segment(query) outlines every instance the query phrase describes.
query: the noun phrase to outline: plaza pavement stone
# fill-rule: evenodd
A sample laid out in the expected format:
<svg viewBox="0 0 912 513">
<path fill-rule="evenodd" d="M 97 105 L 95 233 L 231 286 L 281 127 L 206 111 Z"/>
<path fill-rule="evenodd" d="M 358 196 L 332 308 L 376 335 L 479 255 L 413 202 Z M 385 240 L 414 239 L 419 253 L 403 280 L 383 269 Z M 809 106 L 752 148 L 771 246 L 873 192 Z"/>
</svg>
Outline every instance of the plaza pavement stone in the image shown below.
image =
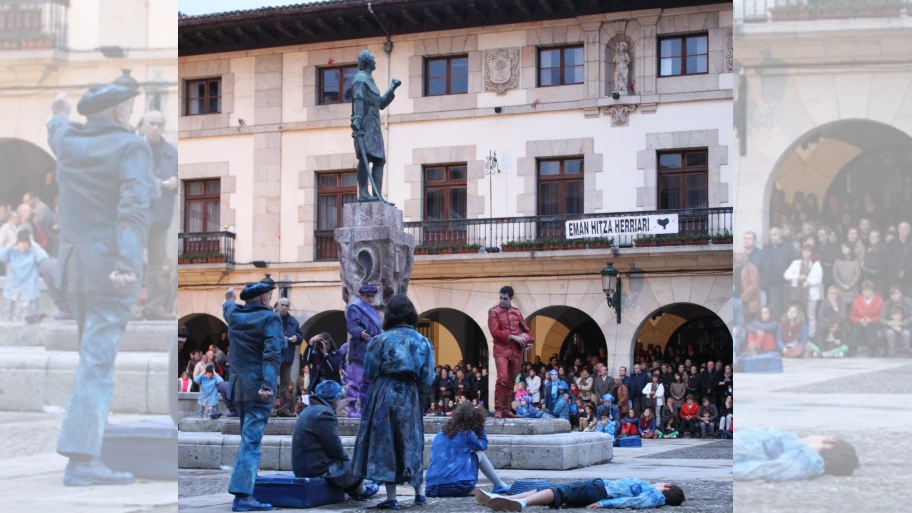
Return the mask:
<svg viewBox="0 0 912 513">
<path fill-rule="evenodd" d="M 733 457 L 733 444 L 732 440 L 720 440 L 715 442 L 711 442 L 701 446 L 689 447 L 653 454 L 642 456 L 642 458 L 651 459 L 712 459 L 727 460 L 731 461 Z"/>
</svg>

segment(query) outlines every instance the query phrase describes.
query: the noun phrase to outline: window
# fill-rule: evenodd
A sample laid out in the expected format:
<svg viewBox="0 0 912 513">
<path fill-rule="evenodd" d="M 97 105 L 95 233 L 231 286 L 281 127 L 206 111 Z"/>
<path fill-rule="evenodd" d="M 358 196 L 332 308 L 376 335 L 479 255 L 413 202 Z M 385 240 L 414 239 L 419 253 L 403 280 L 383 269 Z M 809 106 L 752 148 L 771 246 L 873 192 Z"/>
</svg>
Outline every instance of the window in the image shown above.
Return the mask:
<svg viewBox="0 0 912 513">
<path fill-rule="evenodd" d="M 583 158 L 570 158 L 568 159 L 540 160 L 538 164 L 538 216 L 544 216 L 582 214 L 584 210 L 584 187 Z M 559 221 L 548 221 L 539 223 L 539 237 L 555 239 L 564 237 L 563 222 Z"/>
<path fill-rule="evenodd" d="M 185 233 L 220 232 L 220 179 L 199 181 L 184 181 L 184 211 L 185 215 L 184 224 Z"/>
<path fill-rule="evenodd" d="M 671 76 L 702 74 L 708 73 L 708 37 L 705 33 L 701 35 L 672 37 L 659 39 L 659 77 Z"/>
<path fill-rule="evenodd" d="M 659 210 L 674 209 L 700 209 L 708 207 L 707 186 L 708 173 L 707 158 L 707 150 L 696 150 L 659 154 L 658 185 L 658 206 Z"/>
<path fill-rule="evenodd" d="M 468 57 L 462 56 L 426 60 L 425 78 L 425 96 L 456 94 L 463 94 L 468 92 Z"/>
<path fill-rule="evenodd" d="M 352 100 L 352 86 L 354 78 L 358 71 L 357 66 L 345 66 L 347 67 L 323 68 L 319 69 L 320 78 L 319 103 L 324 105 L 331 104 L 350 103 Z"/>
<path fill-rule="evenodd" d="M 316 260 L 334 260 L 338 258 L 337 248 L 334 238 L 334 230 L 341 225 L 343 205 L 355 202 L 358 194 L 356 172 L 350 171 L 346 172 L 322 173 L 317 175 L 318 206 L 315 239 L 315 244 L 317 253 Z"/>
<path fill-rule="evenodd" d="M 187 81 L 186 102 L 186 115 L 197 115 L 219 113 L 221 112 L 221 78 Z"/>
<path fill-rule="evenodd" d="M 425 167 L 424 172 L 425 196 L 425 212 L 424 220 L 429 221 L 458 221 L 466 219 L 467 209 L 466 201 L 467 187 L 467 168 L 465 164 L 458 165 Z M 425 244 L 464 244 L 466 239 L 466 225 L 458 223 L 446 223 L 439 226 L 431 226 L 425 229 Z"/>
<path fill-rule="evenodd" d="M 584 55 L 583 46 L 574 46 L 559 48 L 539 48 L 539 87 L 554 86 L 572 84 L 580 84 L 584 82 Z"/>
</svg>

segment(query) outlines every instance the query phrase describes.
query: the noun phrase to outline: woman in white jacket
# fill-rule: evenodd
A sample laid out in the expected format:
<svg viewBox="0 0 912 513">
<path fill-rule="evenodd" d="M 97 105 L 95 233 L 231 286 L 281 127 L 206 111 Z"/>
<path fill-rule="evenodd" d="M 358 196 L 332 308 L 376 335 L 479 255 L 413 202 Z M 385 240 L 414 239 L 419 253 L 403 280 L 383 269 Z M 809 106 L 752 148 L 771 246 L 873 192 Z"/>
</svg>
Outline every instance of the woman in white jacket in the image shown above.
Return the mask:
<svg viewBox="0 0 912 513">
<path fill-rule="evenodd" d="M 642 391 L 645 403 L 643 408 L 651 408 L 654 413 L 656 420 L 656 425 L 660 426 L 660 411 L 664 402 L 664 397 L 665 393 L 663 384 L 660 381 L 659 374 L 652 374 L 652 381 L 646 385 Z"/>
<path fill-rule="evenodd" d="M 537 406 L 541 404 L 541 398 L 540 394 L 541 390 L 541 378 L 537 376 L 534 369 L 530 369 L 528 372 L 528 376 L 525 378 L 526 388 L 531 398 L 531 403 Z"/>
<path fill-rule="evenodd" d="M 793 261 L 782 277 L 790 283 L 789 301 L 799 303 L 806 308 L 805 312 L 808 320 L 808 336 L 813 339 L 815 333 L 816 323 L 817 305 L 821 298 L 821 287 L 823 276 L 823 271 L 820 262 L 813 259 L 813 248 L 806 245 L 801 250 L 801 259 Z"/>
</svg>

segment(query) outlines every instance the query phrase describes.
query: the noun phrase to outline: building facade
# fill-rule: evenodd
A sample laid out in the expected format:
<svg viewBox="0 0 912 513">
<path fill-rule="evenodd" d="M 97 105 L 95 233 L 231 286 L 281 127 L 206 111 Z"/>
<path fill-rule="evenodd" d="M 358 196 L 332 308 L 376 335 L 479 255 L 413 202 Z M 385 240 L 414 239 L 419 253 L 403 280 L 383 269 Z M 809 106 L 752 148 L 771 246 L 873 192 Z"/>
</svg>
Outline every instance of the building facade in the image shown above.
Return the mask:
<svg viewBox="0 0 912 513">
<path fill-rule="evenodd" d="M 225 288 L 260 280 L 267 271 L 289 298 L 307 337 L 325 330 L 344 342 L 344 307 L 333 230 L 340 225 L 342 207 L 357 194 L 348 84 L 357 69 L 357 54 L 367 48 L 376 58 L 375 78 L 382 90 L 394 77 L 403 81 L 394 101 L 381 115 L 387 155 L 383 195 L 397 205 L 418 245 L 408 292 L 423 318 L 419 328 L 434 341 L 439 363 L 489 363 L 490 342 L 486 315 L 504 284 L 515 287 L 515 303 L 531 323 L 537 343 L 527 357 L 605 353 L 611 367 L 631 364 L 636 341 L 660 346 L 683 337 L 696 344 L 725 339 L 731 319 L 732 141 L 732 4 L 703 2 L 650 2 L 649 9 L 624 10 L 643 3 L 518 2 L 508 7 L 484 2 L 426 0 L 386 5 L 336 2 L 235 13 L 180 17 L 180 174 L 183 184 L 179 305 L 182 329 L 198 343 L 217 340 Z M 682 238 L 658 242 L 628 234 L 580 245 L 566 240 L 565 221 L 593 218 L 621 219 L 677 214 Z M 621 318 L 608 304 L 599 273 L 609 261 L 622 273 Z M 269 262 L 266 270 L 253 266 L 254 261 Z"/>
</svg>

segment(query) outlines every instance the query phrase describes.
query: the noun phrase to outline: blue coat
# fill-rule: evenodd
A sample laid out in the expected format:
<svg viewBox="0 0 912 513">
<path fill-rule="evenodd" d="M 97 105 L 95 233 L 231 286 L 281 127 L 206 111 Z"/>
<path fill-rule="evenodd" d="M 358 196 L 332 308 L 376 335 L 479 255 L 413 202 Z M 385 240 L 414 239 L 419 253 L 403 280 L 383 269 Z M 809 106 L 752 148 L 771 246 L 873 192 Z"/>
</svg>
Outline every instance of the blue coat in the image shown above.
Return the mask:
<svg viewBox="0 0 912 513">
<path fill-rule="evenodd" d="M 153 155 L 154 174 L 160 181 L 165 181 L 174 176 L 178 176 L 178 151 L 174 146 L 163 139 L 159 145 L 150 145 Z M 164 227 L 170 226 L 174 210 L 174 205 L 178 189 L 172 190 L 161 188 L 161 193 L 159 198 L 153 202 L 152 222 L 159 226 Z M 158 152 L 157 167 L 156 165 L 155 155 L 156 150 Z"/>
<path fill-rule="evenodd" d="M 289 313 L 286 317 L 281 317 L 283 326 L 284 337 L 289 338 L 293 336 L 297 336 L 297 341 L 293 344 L 286 342 L 286 349 L 284 350 L 282 363 L 290 365 L 294 363 L 296 357 L 299 353 L 299 348 L 304 336 L 300 329 L 300 325 L 296 318 Z"/>
<path fill-rule="evenodd" d="M 194 382 L 201 386 L 198 396 L 198 404 L 203 405 L 217 405 L 219 402 L 218 387 L 224 380 L 217 374 L 213 374 L 213 378 L 209 378 L 204 374 L 199 374 L 194 380 Z"/>
<path fill-rule="evenodd" d="M 733 443 L 733 470 L 734 480 L 741 481 L 763 480 L 768 481 L 792 481 L 812 479 L 824 473 L 824 459 L 796 435 L 772 428 L 752 428 L 738 431 Z"/>
<path fill-rule="evenodd" d="M 569 404 L 562 398 L 558 398 L 557 402 L 555 404 L 554 409 L 550 412 L 553 416 L 567 420 L 569 420 L 570 412 Z"/>
<path fill-rule="evenodd" d="M 281 320 L 278 314 L 261 304 L 249 303 L 241 306 L 230 300 L 223 303 L 223 315 L 229 329 L 229 337 L 231 341 L 230 362 L 231 373 L 229 380 L 233 401 L 261 401 L 258 392 L 261 388 L 276 391 L 278 386 L 278 368 L 285 345 Z"/>
<path fill-rule="evenodd" d="M 355 299 L 348 307 L 345 314 L 347 331 L 349 335 L 349 346 L 347 358 L 347 362 L 363 363 L 367 346 L 371 339 L 363 340 L 361 336 L 362 331 L 367 333 L 372 337 L 379 335 L 382 331 L 382 324 L 379 316 L 374 308 L 360 299 Z"/>
<path fill-rule="evenodd" d="M 452 440 L 442 430 L 435 437 L 432 443 L 430 461 L 426 475 L 426 485 L 441 485 L 454 483 L 458 481 L 477 481 L 478 464 L 472 452 L 477 451 L 485 451 L 488 446 L 487 432 L 483 430 L 481 437 L 470 431 L 459 432 Z"/>
<path fill-rule="evenodd" d="M 86 125 L 70 122 L 66 116 L 56 115 L 48 123 L 48 143 L 57 159 L 57 180 L 59 187 L 59 211 L 60 239 L 56 285 L 58 289 L 69 290 L 79 286 L 82 292 L 100 292 L 136 298 L 140 288 L 152 201 L 158 198 L 159 192 L 153 177 L 153 163 L 147 142 L 110 120 L 91 117 Z M 135 273 L 137 280 L 126 288 L 115 288 L 108 278 L 113 270 Z"/>
<path fill-rule="evenodd" d="M 292 467 L 296 477 L 315 477 L 324 476 L 335 462 L 349 461 L 350 457 L 344 449 L 338 433 L 338 422 L 335 413 L 330 404 L 316 396 L 311 396 L 310 403 L 297 418 L 292 439 Z"/>
<path fill-rule="evenodd" d="M 615 404 L 611 403 L 609 407 L 604 404 L 597 407 L 596 412 L 596 416 L 600 421 L 601 417 L 607 415 L 611 421 L 619 421 L 619 407 Z"/>
<path fill-rule="evenodd" d="M 665 503 L 664 495 L 648 482 L 632 478 L 626 478 L 614 481 L 605 480 L 604 484 L 608 498 L 598 502 L 603 509 L 646 509 L 663 507 Z"/>
<path fill-rule="evenodd" d="M 552 389 L 555 385 L 558 390 L 565 389 L 569 391 L 569 386 L 562 380 L 558 379 L 558 381 L 554 382 L 550 381 L 546 382 L 544 389 L 544 393 L 542 397 L 542 401 L 544 405 L 548 408 L 548 411 L 552 413 L 554 398 L 552 398 Z M 559 398 L 559 394 L 557 397 Z"/>
<path fill-rule="evenodd" d="M 10 300 L 25 300 L 34 301 L 40 297 L 39 273 L 39 264 L 48 258 L 48 254 L 39 246 L 34 244 L 24 253 L 20 252 L 16 244 L 0 249 L 0 262 L 7 264 L 7 274 L 3 289 L 3 296 Z"/>
</svg>

